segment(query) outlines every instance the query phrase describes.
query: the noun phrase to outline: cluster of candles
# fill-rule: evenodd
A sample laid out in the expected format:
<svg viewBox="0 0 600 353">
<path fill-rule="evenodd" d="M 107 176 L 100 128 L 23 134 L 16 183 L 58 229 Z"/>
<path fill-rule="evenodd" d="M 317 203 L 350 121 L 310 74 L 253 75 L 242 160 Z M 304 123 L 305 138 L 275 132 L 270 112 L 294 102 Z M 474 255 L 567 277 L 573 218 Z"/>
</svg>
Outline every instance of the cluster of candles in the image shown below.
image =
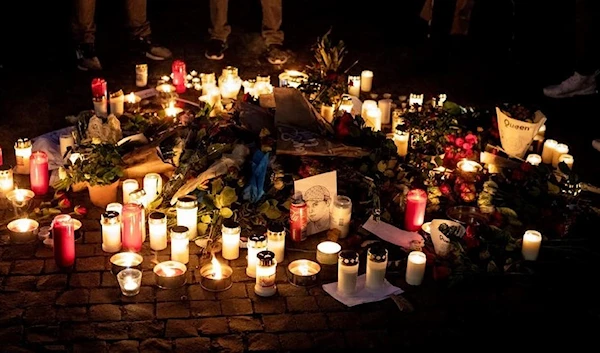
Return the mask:
<svg viewBox="0 0 600 353">
<path fill-rule="evenodd" d="M 563 143 L 559 143 L 557 140 L 551 139 L 545 139 L 546 126 L 544 125 L 540 127 L 540 128 L 534 139 L 536 141 L 544 141 L 541 155 L 533 153 L 528 155 L 526 158 L 526 162 L 534 165 L 538 165 L 542 163 L 554 166 L 554 169 L 558 167 L 559 163 L 564 162 L 570 170 L 572 169 L 574 162 L 574 157 L 569 152 L 569 146 Z"/>
</svg>

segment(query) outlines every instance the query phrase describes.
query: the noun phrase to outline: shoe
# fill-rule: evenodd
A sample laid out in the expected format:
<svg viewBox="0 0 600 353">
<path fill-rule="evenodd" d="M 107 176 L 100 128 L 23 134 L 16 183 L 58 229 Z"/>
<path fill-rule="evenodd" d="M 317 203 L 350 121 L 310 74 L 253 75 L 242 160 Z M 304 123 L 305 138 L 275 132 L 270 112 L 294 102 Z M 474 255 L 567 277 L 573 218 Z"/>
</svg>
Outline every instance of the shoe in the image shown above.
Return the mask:
<svg viewBox="0 0 600 353">
<path fill-rule="evenodd" d="M 211 60 L 222 60 L 224 57 L 224 53 L 225 51 L 228 47 L 226 43 L 226 42 L 216 39 L 212 39 L 207 43 L 207 47 L 205 53 L 205 57 Z"/>
<path fill-rule="evenodd" d="M 592 145 L 595 150 L 600 151 L 600 139 L 596 139 L 592 141 Z"/>
<path fill-rule="evenodd" d="M 272 44 L 268 46 L 266 55 L 268 62 L 274 65 L 280 65 L 284 64 L 288 61 L 289 57 L 289 53 L 285 50 L 284 50 L 282 45 L 276 44 Z"/>
<path fill-rule="evenodd" d="M 552 98 L 565 98 L 580 95 L 588 95 L 596 93 L 596 81 L 595 77 L 598 73 L 588 76 L 584 76 L 576 72 L 571 76 L 558 85 L 547 86 L 543 91 L 545 96 Z"/>
<path fill-rule="evenodd" d="M 77 65 L 78 69 L 83 71 L 94 70 L 92 71 L 102 70 L 101 64 L 95 52 L 94 43 L 82 43 L 77 46 L 76 51 Z"/>
<path fill-rule="evenodd" d="M 136 41 L 135 45 L 141 53 L 151 60 L 160 61 L 171 58 L 172 57 L 172 53 L 169 49 L 158 44 L 153 42 L 150 36 L 144 37 L 139 37 Z"/>
</svg>

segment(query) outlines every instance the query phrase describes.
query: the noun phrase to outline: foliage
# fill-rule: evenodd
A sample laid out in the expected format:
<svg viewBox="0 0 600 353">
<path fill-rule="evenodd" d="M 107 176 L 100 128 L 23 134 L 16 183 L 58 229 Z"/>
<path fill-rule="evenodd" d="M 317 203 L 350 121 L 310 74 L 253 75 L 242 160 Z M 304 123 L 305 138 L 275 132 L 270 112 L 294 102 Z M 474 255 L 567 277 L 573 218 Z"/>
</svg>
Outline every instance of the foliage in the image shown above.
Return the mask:
<svg viewBox="0 0 600 353">
<path fill-rule="evenodd" d="M 88 146 L 81 146 L 81 158 L 77 159 L 74 163 L 68 162 L 69 164 L 64 167 L 66 174 L 64 179 L 58 181 L 53 187 L 57 190 L 69 190 L 74 184 L 81 183 L 86 183 L 91 186 L 101 185 L 109 185 L 120 179 L 124 174 L 124 170 L 125 166 L 120 152 L 117 145 L 105 143 L 99 144 L 92 144 Z"/>
</svg>

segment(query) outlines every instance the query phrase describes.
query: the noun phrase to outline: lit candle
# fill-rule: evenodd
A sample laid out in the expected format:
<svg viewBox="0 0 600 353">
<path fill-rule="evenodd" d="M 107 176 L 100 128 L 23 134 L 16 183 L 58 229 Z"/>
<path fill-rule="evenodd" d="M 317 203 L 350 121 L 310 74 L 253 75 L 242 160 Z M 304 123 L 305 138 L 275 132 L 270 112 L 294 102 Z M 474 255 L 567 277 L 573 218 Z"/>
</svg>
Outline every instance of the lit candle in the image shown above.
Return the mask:
<svg viewBox="0 0 600 353">
<path fill-rule="evenodd" d="M 141 265 L 143 261 L 143 256 L 139 254 L 131 252 L 123 252 L 112 255 L 109 260 L 111 264 L 111 272 L 116 275 L 122 270 L 128 268 L 136 268 L 141 269 Z"/>
<path fill-rule="evenodd" d="M 174 261 L 165 261 L 156 265 L 153 270 L 155 277 L 156 284 L 161 288 L 170 289 L 177 288 L 183 286 L 186 282 L 186 276 L 185 276 L 187 269 L 186 265 L 180 262 Z"/>
<path fill-rule="evenodd" d="M 238 74 L 238 68 L 231 66 L 227 66 L 222 70 L 222 74 L 219 80 L 219 87 L 221 96 L 226 99 L 233 99 L 237 98 L 237 97 L 242 85 L 242 81 Z"/>
<path fill-rule="evenodd" d="M 189 227 L 178 225 L 171 228 L 170 234 L 171 240 L 171 260 L 180 262 L 186 265 L 189 261 L 189 236 L 188 238 Z"/>
<path fill-rule="evenodd" d="M 222 255 L 224 259 L 229 260 L 233 260 L 239 258 L 240 239 L 241 229 L 239 223 L 238 223 L 231 219 L 227 219 L 223 221 L 221 232 L 222 230 Z"/>
<path fill-rule="evenodd" d="M 123 205 L 121 218 L 122 228 L 122 245 L 124 249 L 134 252 L 140 252 L 142 245 L 142 225 L 145 223 L 143 217 L 143 209 L 141 205 L 130 203 Z"/>
<path fill-rule="evenodd" d="M 561 155 L 570 153 L 569 152 L 569 147 L 565 144 L 560 143 L 556 145 L 552 158 L 552 165 L 555 169 L 558 165 L 559 159 Z"/>
<path fill-rule="evenodd" d="M 321 266 L 313 261 L 306 259 L 298 259 L 300 260 L 295 260 L 290 263 L 287 268 L 287 273 L 288 281 L 292 284 L 299 286 L 312 286 L 316 284 L 318 279 L 318 275 L 321 270 Z"/>
<path fill-rule="evenodd" d="M 147 85 L 148 77 L 148 65 L 146 64 L 137 64 L 135 69 L 136 75 L 136 86 L 139 87 L 144 87 Z"/>
<path fill-rule="evenodd" d="M 158 195 L 162 192 L 162 178 L 160 174 L 156 173 L 149 173 L 144 176 L 143 182 L 143 187 L 146 193 L 147 203 L 154 201 Z"/>
<path fill-rule="evenodd" d="M 233 273 L 233 269 L 229 266 L 220 263 L 213 254 L 212 258 L 210 263 L 205 265 L 200 268 L 200 284 L 203 289 L 213 292 L 222 292 L 232 287 L 232 280 L 231 276 Z"/>
<path fill-rule="evenodd" d="M 167 107 L 165 109 L 165 115 L 168 117 L 176 117 L 179 113 L 183 111 L 183 109 L 178 107 L 176 107 L 176 102 L 173 100 L 169 102 Z"/>
<path fill-rule="evenodd" d="M 334 114 L 334 107 L 331 105 L 322 104 L 320 113 L 323 118 L 329 123 L 331 123 L 333 122 Z"/>
<path fill-rule="evenodd" d="M 541 156 L 538 154 L 529 154 L 526 159 L 526 162 L 534 166 L 538 166 L 542 161 L 542 156 Z"/>
<path fill-rule="evenodd" d="M 116 92 L 111 94 L 110 97 L 109 101 L 110 105 L 110 112 L 117 117 L 121 116 L 124 112 L 124 107 L 125 97 L 122 91 L 123 90 L 120 90 Z"/>
<path fill-rule="evenodd" d="M 57 266 L 62 269 L 69 268 L 74 265 L 75 259 L 75 247 L 74 224 L 73 219 L 68 215 L 63 214 L 55 216 L 52 223 L 52 233 L 54 253 L 55 262 Z"/>
<path fill-rule="evenodd" d="M 357 252 L 350 250 L 344 250 L 339 253 L 338 270 L 338 274 L 337 291 L 343 295 L 353 295 L 356 291 L 356 287 L 358 275 L 359 260 L 359 256 Z"/>
<path fill-rule="evenodd" d="M 424 96 L 423 94 L 410 94 L 409 99 L 409 106 L 413 107 L 412 106 L 416 105 L 423 106 Z"/>
<path fill-rule="evenodd" d="M 373 76 L 373 72 L 369 70 L 365 70 L 361 72 L 360 88 L 361 87 L 361 92 L 370 92 L 372 88 Z"/>
<path fill-rule="evenodd" d="M 67 151 L 70 147 L 72 149 L 74 145 L 74 139 L 72 134 L 71 133 L 67 133 L 65 134 L 61 134 L 59 138 L 59 146 L 61 157 L 62 158 L 66 157 Z"/>
<path fill-rule="evenodd" d="M 405 230 L 410 231 L 418 231 L 421 227 L 424 221 L 425 212 L 427 200 L 427 194 L 424 190 L 420 189 L 413 189 L 408 192 L 406 199 L 406 206 L 405 213 L 404 226 Z"/>
<path fill-rule="evenodd" d="M 558 162 L 564 162 L 570 170 L 571 169 L 572 169 L 574 161 L 574 157 L 572 155 L 568 154 L 562 154 L 559 158 Z"/>
<path fill-rule="evenodd" d="M 128 296 L 134 296 L 138 294 L 140 290 L 141 283 L 142 277 L 142 271 L 133 268 L 129 268 L 121 271 L 117 274 L 117 279 L 121 289 L 123 295 Z"/>
<path fill-rule="evenodd" d="M 369 110 L 378 108 L 377 103 L 375 100 L 372 100 L 368 99 L 370 100 L 366 100 L 362 103 L 361 110 L 361 116 L 363 116 L 363 119 L 367 112 Z"/>
<path fill-rule="evenodd" d="M 528 230 L 523 234 L 522 247 L 522 254 L 525 260 L 531 261 L 535 261 L 538 257 L 542 239 L 542 236 L 540 232 L 533 230 Z"/>
<path fill-rule="evenodd" d="M 331 229 L 336 229 L 340 231 L 340 238 L 344 238 L 348 235 L 350 228 L 350 224 L 352 212 L 352 202 L 350 198 L 342 195 L 338 195 L 335 200 L 331 211 L 330 218 L 330 225 Z"/>
<path fill-rule="evenodd" d="M 118 252 L 121 248 L 121 227 L 120 216 L 118 212 L 112 211 L 108 211 L 103 214 L 101 218 L 102 236 L 102 248 L 104 252 L 113 253 Z"/>
<path fill-rule="evenodd" d="M 186 90 L 185 82 L 186 83 L 185 77 L 186 75 L 186 63 L 181 60 L 174 60 L 172 64 L 173 85 L 176 87 L 176 93 L 184 93 Z"/>
<path fill-rule="evenodd" d="M 0 193 L 4 195 L 6 195 L 6 194 L 14 189 L 14 184 L 13 171 L 10 165 L 1 165 L 0 168 Z"/>
<path fill-rule="evenodd" d="M 200 76 L 202 88 L 202 95 L 208 95 L 209 91 L 213 88 L 216 88 L 217 86 L 216 76 L 215 73 L 210 73 L 206 74 L 201 72 Z"/>
<path fill-rule="evenodd" d="M 553 159 L 553 157 L 556 147 L 559 143 L 555 140 L 551 139 L 547 139 L 544 143 L 542 153 L 542 159 L 543 163 L 547 164 L 551 164 Z"/>
<path fill-rule="evenodd" d="M 273 295 L 277 292 L 276 283 L 276 270 L 277 262 L 275 258 L 275 254 L 271 251 L 266 250 L 258 253 L 257 256 L 258 261 L 256 265 L 256 281 L 254 290 L 257 295 L 264 297 L 268 297 Z"/>
<path fill-rule="evenodd" d="M 391 105 L 393 101 L 390 99 L 382 99 L 378 101 L 378 106 L 381 111 L 381 123 L 385 125 L 390 124 L 391 114 Z"/>
<path fill-rule="evenodd" d="M 426 256 L 423 252 L 419 251 L 413 251 L 408 254 L 406 273 L 406 280 L 407 284 L 417 286 L 421 284 L 424 276 L 426 265 Z"/>
<path fill-rule="evenodd" d="M 361 76 L 348 76 L 348 94 L 358 97 L 360 96 Z"/>
<path fill-rule="evenodd" d="M 371 291 L 376 291 L 382 288 L 385 282 L 385 277 L 387 265 L 388 251 L 384 248 L 380 246 L 375 246 L 368 249 L 365 287 Z"/>
<path fill-rule="evenodd" d="M 21 244 L 35 242 L 37 238 L 39 227 L 39 223 L 34 220 L 26 218 L 23 218 L 11 221 L 7 226 L 11 243 L 17 244 Z"/>
<path fill-rule="evenodd" d="M 137 180 L 133 179 L 125 179 L 122 184 L 123 204 L 126 204 L 130 202 L 130 194 L 138 189 L 139 189 L 139 184 Z"/>
<path fill-rule="evenodd" d="M 48 157 L 46 153 L 42 151 L 36 151 L 32 153 L 30 160 L 30 180 L 31 190 L 37 195 L 44 195 L 48 192 L 49 184 L 49 176 Z"/>
<path fill-rule="evenodd" d="M 275 259 L 278 263 L 283 262 L 285 254 L 285 238 L 286 234 L 283 225 L 279 223 L 273 223 L 268 226 L 267 233 L 267 249 L 274 253 Z"/>
<path fill-rule="evenodd" d="M 482 168 L 480 164 L 474 161 L 468 160 L 462 160 L 457 163 L 457 167 L 463 172 L 468 173 L 475 173 L 480 172 Z"/>
<path fill-rule="evenodd" d="M 338 255 L 341 250 L 341 245 L 335 242 L 331 241 L 325 241 L 317 244 L 317 251 L 316 258 L 319 263 L 325 265 L 335 265 L 338 261 Z"/>
<path fill-rule="evenodd" d="M 370 128 L 374 131 L 380 131 L 381 129 L 381 121 L 382 115 L 381 110 L 377 107 L 375 108 L 371 108 L 366 110 L 364 115 L 363 118 L 365 122 L 365 126 Z"/>
<path fill-rule="evenodd" d="M 408 146 L 410 135 L 410 134 L 411 133 L 403 131 L 397 130 L 394 134 L 393 139 L 397 149 L 397 153 L 400 157 L 404 157 L 407 155 L 408 151 Z"/>
<path fill-rule="evenodd" d="M 186 226 L 188 229 L 188 233 L 189 239 L 193 239 L 197 236 L 198 214 L 198 208 L 197 201 L 196 197 L 192 196 L 184 196 L 178 198 L 176 209 L 177 225 Z"/>
<path fill-rule="evenodd" d="M 149 214 L 148 221 L 149 228 L 150 248 L 156 251 L 164 250 L 167 246 L 167 217 L 164 213 L 155 211 Z"/>
<path fill-rule="evenodd" d="M 247 248 L 247 262 L 246 273 L 248 277 L 255 278 L 256 276 L 256 270 L 258 259 L 257 254 L 262 251 L 267 250 L 267 240 L 265 234 L 254 234 L 248 239 Z"/>
<path fill-rule="evenodd" d="M 30 139 L 25 138 L 23 139 L 18 139 L 14 146 L 15 152 L 16 161 L 15 172 L 18 174 L 29 174 L 30 170 L 30 157 L 32 153 L 32 143 Z"/>
</svg>

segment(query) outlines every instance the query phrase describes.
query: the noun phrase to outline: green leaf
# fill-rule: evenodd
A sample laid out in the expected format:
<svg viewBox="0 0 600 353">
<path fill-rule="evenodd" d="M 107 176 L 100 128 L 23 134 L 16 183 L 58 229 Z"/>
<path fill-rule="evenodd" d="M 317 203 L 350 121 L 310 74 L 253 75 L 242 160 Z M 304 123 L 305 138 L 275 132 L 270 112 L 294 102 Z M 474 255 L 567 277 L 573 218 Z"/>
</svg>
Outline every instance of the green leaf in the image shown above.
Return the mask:
<svg viewBox="0 0 600 353">
<path fill-rule="evenodd" d="M 218 208 L 224 207 L 228 207 L 237 201 L 238 197 L 236 193 L 235 189 L 232 188 L 228 186 L 227 186 L 223 188 L 223 190 L 219 196 L 220 196 L 221 200 L 221 206 Z"/>
<path fill-rule="evenodd" d="M 206 214 L 204 215 L 202 215 L 200 219 L 201 223 L 207 224 L 211 223 L 212 219 L 212 217 L 210 215 Z"/>
<path fill-rule="evenodd" d="M 267 211 L 270 207 L 270 205 L 268 201 L 266 201 L 258 207 L 258 211 L 263 214 L 267 212 Z M 291 200 L 290 203 L 291 205 Z"/>
<path fill-rule="evenodd" d="M 265 216 L 270 219 L 278 219 L 283 214 L 275 207 L 271 207 L 265 212 Z"/>
<path fill-rule="evenodd" d="M 211 192 L 213 195 L 217 195 L 218 194 L 223 190 L 224 184 L 222 179 L 220 178 L 216 178 L 218 179 L 214 179 L 211 184 L 212 184 Z"/>
<path fill-rule="evenodd" d="M 201 235 L 199 236 L 205 235 L 208 228 L 209 224 L 203 223 L 198 223 L 197 227 L 198 235 Z"/>
<path fill-rule="evenodd" d="M 281 206 L 287 210 L 289 210 L 291 206 L 291 200 L 288 199 L 288 200 L 284 202 Z"/>
<path fill-rule="evenodd" d="M 551 194 L 555 195 L 560 193 L 560 187 L 554 184 L 549 181 L 548 182 L 548 193 Z"/>
<path fill-rule="evenodd" d="M 441 166 L 443 165 L 443 161 L 441 157 L 440 156 L 436 156 L 434 159 L 434 161 L 437 166 Z"/>
<path fill-rule="evenodd" d="M 503 215 L 512 218 L 518 218 L 518 216 L 516 212 L 512 209 L 507 207 L 499 207 L 495 209 L 500 212 Z"/>
<path fill-rule="evenodd" d="M 162 204 L 163 200 L 163 198 L 159 196 L 149 204 L 147 208 L 150 210 L 153 210 L 157 208 Z"/>
<path fill-rule="evenodd" d="M 226 207 L 224 207 L 220 209 L 220 215 L 225 218 L 229 218 L 233 216 L 233 212 L 230 208 Z"/>
</svg>

